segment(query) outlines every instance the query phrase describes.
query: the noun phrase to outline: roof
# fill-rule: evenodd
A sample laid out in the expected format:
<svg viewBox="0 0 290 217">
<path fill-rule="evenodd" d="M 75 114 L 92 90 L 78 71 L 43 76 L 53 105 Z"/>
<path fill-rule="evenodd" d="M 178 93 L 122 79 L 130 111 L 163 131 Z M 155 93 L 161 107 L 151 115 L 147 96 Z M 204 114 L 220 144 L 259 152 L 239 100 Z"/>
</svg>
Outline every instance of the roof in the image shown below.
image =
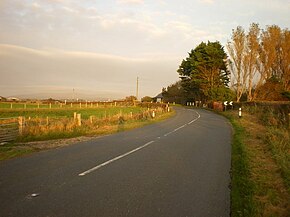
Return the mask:
<svg viewBox="0 0 290 217">
<path fill-rule="evenodd" d="M 158 95 L 153 98 L 163 98 L 163 97 L 162 93 L 159 93 Z"/>
</svg>

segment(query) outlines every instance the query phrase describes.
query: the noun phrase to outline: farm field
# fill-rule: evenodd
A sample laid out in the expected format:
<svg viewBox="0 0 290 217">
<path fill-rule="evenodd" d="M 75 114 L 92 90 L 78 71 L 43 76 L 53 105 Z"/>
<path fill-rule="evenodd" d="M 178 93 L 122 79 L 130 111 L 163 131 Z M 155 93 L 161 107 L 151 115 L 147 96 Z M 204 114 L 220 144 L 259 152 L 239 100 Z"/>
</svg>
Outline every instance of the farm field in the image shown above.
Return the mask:
<svg viewBox="0 0 290 217">
<path fill-rule="evenodd" d="M 72 107 L 32 108 L 27 105 L 26 109 L 20 108 L 5 108 L 1 102 L 0 111 L 0 143 L 4 143 L 0 147 L 0 160 L 6 159 L 36 151 L 63 146 L 69 144 L 68 139 L 77 142 L 79 138 L 86 139 L 92 137 L 114 133 L 139 127 L 152 123 L 160 121 L 170 117 L 175 114 L 173 110 L 168 111 L 164 104 L 154 104 L 139 106 L 120 106 L 110 105 L 94 107 L 85 107 L 81 108 L 77 106 Z M 57 140 L 55 142 L 45 142 L 45 141 Z M 6 141 L 4 137 L 8 138 Z M 4 128 L 8 126 L 10 128 Z"/>
<path fill-rule="evenodd" d="M 107 116 L 112 116 L 117 114 L 121 112 L 122 114 L 138 113 L 146 110 L 146 108 L 136 107 L 130 106 L 132 107 L 104 107 L 86 108 L 72 107 L 74 108 L 69 107 L 65 108 L 51 108 L 53 109 L 45 108 L 39 108 L 41 109 L 27 107 L 27 109 L 15 108 L 16 109 L 4 108 L 0 106 L 0 118 L 17 117 L 22 116 L 27 118 L 29 117 L 34 118 L 38 118 L 55 117 L 53 118 L 62 117 L 73 117 L 74 112 L 81 113 L 83 118 L 89 118 L 89 116 L 94 116 L 100 118 Z"/>
</svg>

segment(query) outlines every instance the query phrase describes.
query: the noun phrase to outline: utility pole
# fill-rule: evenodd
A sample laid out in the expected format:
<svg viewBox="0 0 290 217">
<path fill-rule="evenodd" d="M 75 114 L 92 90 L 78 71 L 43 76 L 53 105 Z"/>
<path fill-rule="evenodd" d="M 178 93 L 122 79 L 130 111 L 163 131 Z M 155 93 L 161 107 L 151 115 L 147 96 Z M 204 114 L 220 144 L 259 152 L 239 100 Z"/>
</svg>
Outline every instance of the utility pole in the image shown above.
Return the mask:
<svg viewBox="0 0 290 217">
<path fill-rule="evenodd" d="M 139 84 L 139 78 L 137 76 L 137 80 L 136 91 L 136 99 L 138 100 Z"/>
<path fill-rule="evenodd" d="M 76 100 L 75 99 L 75 91 L 73 87 L 73 94 L 72 101 Z"/>
</svg>

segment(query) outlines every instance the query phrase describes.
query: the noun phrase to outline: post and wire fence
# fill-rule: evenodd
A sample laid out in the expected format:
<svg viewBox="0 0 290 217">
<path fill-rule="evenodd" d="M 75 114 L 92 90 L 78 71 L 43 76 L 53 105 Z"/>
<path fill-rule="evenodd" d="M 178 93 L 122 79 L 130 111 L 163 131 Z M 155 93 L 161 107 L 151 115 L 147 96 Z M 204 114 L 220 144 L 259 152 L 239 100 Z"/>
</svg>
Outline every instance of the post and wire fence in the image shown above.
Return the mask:
<svg viewBox="0 0 290 217">
<path fill-rule="evenodd" d="M 17 140 L 22 142 L 22 138 L 31 137 L 38 137 L 42 135 L 53 134 L 60 134 L 62 133 L 67 134 L 77 132 L 84 132 L 84 134 L 89 133 L 93 134 L 99 130 L 107 129 L 111 127 L 122 126 L 126 123 L 142 120 L 146 120 L 153 119 L 164 113 L 170 112 L 169 105 L 161 105 L 155 106 L 151 104 L 143 105 L 142 110 L 134 112 L 130 111 L 125 112 L 120 108 L 119 112 L 112 114 L 107 109 L 102 110 L 102 114 L 94 115 L 88 115 L 85 110 L 77 110 L 77 112 L 73 112 L 70 116 L 59 116 L 55 117 L 49 116 L 30 116 L 29 111 L 24 116 L 5 118 L 0 118 L 0 144 Z M 110 106 L 116 106 L 113 102 Z"/>
</svg>

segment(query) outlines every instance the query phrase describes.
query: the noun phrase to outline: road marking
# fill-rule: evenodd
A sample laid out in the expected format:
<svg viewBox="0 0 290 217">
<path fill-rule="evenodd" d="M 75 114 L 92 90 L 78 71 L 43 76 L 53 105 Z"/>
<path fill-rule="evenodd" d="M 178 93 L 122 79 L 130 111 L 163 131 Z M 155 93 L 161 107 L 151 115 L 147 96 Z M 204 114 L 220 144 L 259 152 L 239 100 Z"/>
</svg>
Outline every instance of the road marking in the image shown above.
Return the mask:
<svg viewBox="0 0 290 217">
<path fill-rule="evenodd" d="M 199 113 L 195 111 L 193 111 L 197 113 L 198 117 L 189 122 L 188 125 L 192 124 L 193 123 L 201 117 Z"/>
<path fill-rule="evenodd" d="M 80 176 L 84 176 L 94 171 L 111 163 L 127 156 L 133 153 L 146 147 L 155 142 L 155 141 L 151 140 L 153 141 L 151 141 L 147 143 L 142 146 L 139 147 L 124 154 L 116 157 L 103 163 L 92 168 L 77 175 Z M 164 134 L 164 138 L 165 137 L 183 128 L 188 125 L 192 124 L 193 123 L 201 117 L 199 113 L 195 111 L 193 111 L 197 113 L 198 117 L 189 122 L 188 123 L 181 126 L 166 134 Z M 160 139 L 160 137 L 156 138 L 159 139 Z"/>
<path fill-rule="evenodd" d="M 181 126 L 177 128 L 172 131 L 168 132 L 169 133 L 164 134 L 164 138 L 165 137 L 183 128 L 184 127 L 193 123 L 201 117 L 199 113 L 195 111 L 193 111 L 197 113 L 198 117 L 189 122 L 188 123 Z"/>
<path fill-rule="evenodd" d="M 148 146 L 153 143 L 155 142 L 153 141 L 151 141 L 147 143 L 142 146 L 139 147 L 124 154 L 116 157 L 110 160 L 105 162 L 90 169 L 79 174 L 77 175 L 80 176 L 84 176 L 94 171 L 111 163 L 127 156 L 131 154 Z"/>
<path fill-rule="evenodd" d="M 172 133 L 174 132 L 172 131 L 166 134 L 164 134 L 164 138 L 165 137 L 171 134 Z"/>
<path fill-rule="evenodd" d="M 183 125 L 173 130 L 173 132 L 175 132 L 179 130 L 180 129 L 181 129 L 186 126 L 186 125 L 187 124 Z"/>
</svg>

